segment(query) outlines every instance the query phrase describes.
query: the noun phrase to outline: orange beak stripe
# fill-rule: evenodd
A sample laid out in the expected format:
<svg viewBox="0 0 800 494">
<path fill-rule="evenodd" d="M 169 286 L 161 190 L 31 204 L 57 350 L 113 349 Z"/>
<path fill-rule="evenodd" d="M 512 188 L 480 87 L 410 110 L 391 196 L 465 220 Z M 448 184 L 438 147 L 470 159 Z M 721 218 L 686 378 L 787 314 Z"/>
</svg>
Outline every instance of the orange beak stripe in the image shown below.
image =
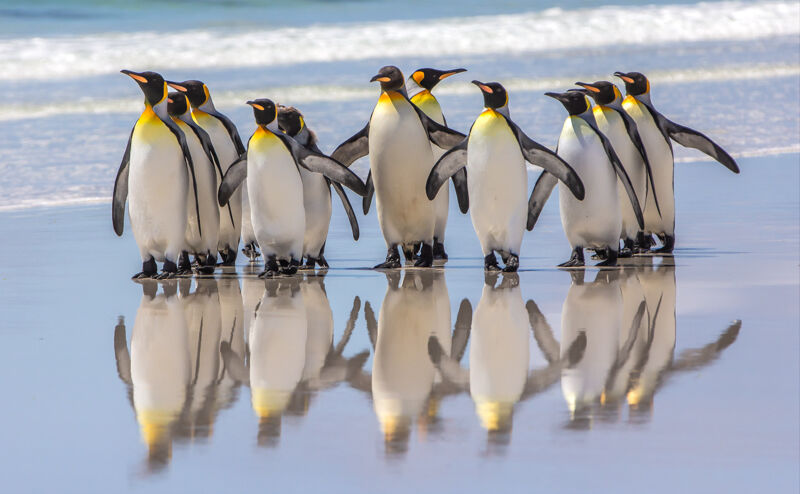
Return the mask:
<svg viewBox="0 0 800 494">
<path fill-rule="evenodd" d="M 128 75 L 135 80 L 141 83 L 146 83 L 149 81 L 144 77 L 139 75 L 133 74 L 125 74 Z"/>
<path fill-rule="evenodd" d="M 629 83 L 634 83 L 634 80 L 631 78 L 624 76 L 620 76 L 620 77 L 624 82 Z"/>
<path fill-rule="evenodd" d="M 388 77 L 380 77 L 374 80 L 382 82 L 389 82 L 391 79 Z"/>
<path fill-rule="evenodd" d="M 489 94 L 492 94 L 493 92 L 492 88 L 488 86 L 480 84 L 479 86 L 481 89 L 483 91 Z"/>
<path fill-rule="evenodd" d="M 187 92 L 187 88 L 178 84 L 170 83 L 169 86 L 179 91 L 183 92 Z"/>
<path fill-rule="evenodd" d="M 261 111 L 264 111 L 264 107 L 258 104 L 254 103 L 249 103 L 251 106 Z"/>
</svg>

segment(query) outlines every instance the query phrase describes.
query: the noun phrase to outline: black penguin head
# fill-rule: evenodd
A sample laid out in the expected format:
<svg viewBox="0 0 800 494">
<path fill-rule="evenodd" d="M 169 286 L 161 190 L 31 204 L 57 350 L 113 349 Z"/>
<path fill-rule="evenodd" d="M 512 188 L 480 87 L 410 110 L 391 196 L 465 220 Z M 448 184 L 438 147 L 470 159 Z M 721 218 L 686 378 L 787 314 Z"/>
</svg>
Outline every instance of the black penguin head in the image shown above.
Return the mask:
<svg viewBox="0 0 800 494">
<path fill-rule="evenodd" d="M 301 131 L 305 125 L 302 113 L 294 107 L 290 107 L 280 106 L 278 109 L 278 125 L 281 131 L 292 137 L 296 136 Z"/>
<path fill-rule="evenodd" d="M 210 95 L 206 86 L 203 82 L 196 80 L 188 80 L 181 82 L 167 81 L 167 84 L 174 89 L 186 95 L 192 107 L 197 108 L 207 102 L 210 97 Z"/>
<path fill-rule="evenodd" d="M 185 95 L 185 94 L 178 92 L 169 92 L 167 101 L 168 103 L 167 110 L 169 115 L 179 117 L 185 114 L 189 108 L 189 104 Z"/>
<path fill-rule="evenodd" d="M 125 74 L 135 80 L 144 94 L 146 103 L 153 107 L 160 102 L 167 96 L 167 86 L 162 76 L 156 72 L 147 71 L 139 73 L 128 70 L 121 70 L 121 73 Z"/>
<path fill-rule="evenodd" d="M 245 102 L 249 105 L 252 106 L 256 123 L 259 125 L 265 126 L 274 121 L 277 115 L 276 106 L 271 100 L 264 98 L 263 98 Z"/>
<path fill-rule="evenodd" d="M 579 115 L 589 110 L 591 106 L 586 95 L 584 93 L 585 90 L 575 90 L 562 93 L 548 92 L 544 94 L 555 99 L 556 99 L 562 103 L 569 113 L 571 115 Z"/>
<path fill-rule="evenodd" d="M 630 72 L 626 73 L 620 72 L 615 72 L 614 75 L 622 79 L 625 84 L 627 95 L 636 96 L 649 93 L 650 87 L 648 79 L 642 74 L 638 72 Z"/>
<path fill-rule="evenodd" d="M 476 85 L 481 91 L 484 98 L 484 104 L 486 108 L 496 109 L 506 106 L 508 103 L 508 93 L 500 83 L 494 82 L 484 83 L 473 79 L 472 83 Z"/>
<path fill-rule="evenodd" d="M 613 83 L 606 81 L 598 81 L 591 84 L 580 82 L 574 83 L 585 88 L 585 94 L 592 97 L 598 105 L 606 105 L 611 103 L 617 99 L 620 95 L 619 91 Z"/>
<path fill-rule="evenodd" d="M 400 69 L 395 66 L 385 66 L 380 69 L 376 75 L 371 78 L 370 82 L 380 81 L 381 85 L 381 90 L 388 91 L 392 90 L 395 91 L 401 90 L 404 86 L 404 77 Z"/>
<path fill-rule="evenodd" d="M 466 71 L 466 69 L 460 68 L 445 71 L 431 68 L 422 68 L 415 71 L 410 77 L 421 87 L 430 91 L 441 81 L 450 76 Z"/>
</svg>

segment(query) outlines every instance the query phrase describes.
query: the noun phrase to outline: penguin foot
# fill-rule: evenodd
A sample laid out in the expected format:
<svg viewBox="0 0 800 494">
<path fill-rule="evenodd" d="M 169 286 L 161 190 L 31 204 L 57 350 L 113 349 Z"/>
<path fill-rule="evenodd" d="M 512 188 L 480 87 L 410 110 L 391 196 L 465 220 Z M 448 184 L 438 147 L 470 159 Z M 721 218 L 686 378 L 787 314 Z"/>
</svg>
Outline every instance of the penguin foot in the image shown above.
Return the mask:
<svg viewBox="0 0 800 494">
<path fill-rule="evenodd" d="M 317 264 L 322 268 L 329 268 L 329 264 L 325 258 L 321 253 L 317 259 Z"/>
<path fill-rule="evenodd" d="M 181 255 L 180 255 L 176 274 L 181 275 L 192 274 L 192 265 L 190 261 L 189 254 L 187 251 L 182 251 Z"/>
<path fill-rule="evenodd" d="M 416 253 L 417 249 L 415 245 L 410 249 L 409 249 L 404 246 L 402 249 L 404 257 L 407 263 L 408 262 L 414 260 L 416 257 Z"/>
<path fill-rule="evenodd" d="M 494 252 L 490 252 L 484 259 L 484 265 L 485 271 L 490 272 L 496 272 L 500 271 L 500 267 L 498 265 L 496 257 Z"/>
<path fill-rule="evenodd" d="M 503 272 L 510 273 L 516 272 L 519 267 L 519 259 L 518 255 L 512 253 L 506 258 L 505 263 L 505 267 L 503 268 Z"/>
<path fill-rule="evenodd" d="M 640 248 L 648 250 L 656 244 L 656 243 L 651 234 L 647 234 L 643 232 L 639 232 L 637 235 L 637 243 Z"/>
<path fill-rule="evenodd" d="M 279 274 L 279 266 L 275 256 L 273 255 L 268 258 L 266 263 L 265 270 L 258 275 L 259 278 L 273 278 Z"/>
<path fill-rule="evenodd" d="M 618 258 L 629 258 L 633 257 L 633 253 L 632 249 L 625 247 L 627 248 L 622 248 L 618 253 Z"/>
<path fill-rule="evenodd" d="M 595 266 L 599 267 L 612 267 L 617 265 L 618 252 L 610 248 L 606 249 L 607 254 L 607 258 Z"/>
<path fill-rule="evenodd" d="M 237 253 L 236 249 L 231 249 L 226 247 L 223 251 L 219 251 L 222 266 L 231 266 L 235 265 L 235 261 L 237 257 Z"/>
<path fill-rule="evenodd" d="M 199 264 L 197 270 L 199 274 L 210 275 L 214 273 L 216 266 L 216 255 L 210 252 L 203 255 L 204 258 L 199 260 Z"/>
<path fill-rule="evenodd" d="M 435 260 L 448 260 L 448 256 L 445 250 L 443 243 L 439 242 L 438 239 L 434 239 L 433 250 L 433 256 Z"/>
<path fill-rule="evenodd" d="M 595 253 L 591 257 L 592 260 L 603 260 L 607 259 L 608 255 L 607 250 L 605 249 L 595 249 Z"/>
<path fill-rule="evenodd" d="M 267 269 L 265 271 L 261 272 L 258 276 L 258 278 L 264 279 L 268 279 L 273 278 L 279 275 L 280 274 L 277 270 Z"/>
<path fill-rule="evenodd" d="M 157 275 L 157 266 L 155 261 L 153 257 L 150 257 L 148 260 L 143 262 L 142 267 L 142 271 L 132 276 L 132 280 L 143 279 L 147 279 L 152 278 Z"/>
<path fill-rule="evenodd" d="M 569 267 L 580 267 L 584 266 L 585 262 L 584 255 L 582 247 L 575 247 L 569 260 L 565 262 L 558 265 L 558 267 L 568 268 Z"/>
<path fill-rule="evenodd" d="M 373 269 L 395 269 L 401 267 L 400 257 L 396 245 L 389 247 L 388 249 L 386 258 L 384 262 L 374 266 Z"/>
<path fill-rule="evenodd" d="M 293 258 L 289 261 L 281 260 L 280 262 L 280 266 L 279 273 L 285 275 L 293 275 L 297 273 L 299 265 L 299 261 Z"/>
<path fill-rule="evenodd" d="M 431 267 L 433 263 L 433 249 L 432 245 L 423 242 L 421 249 L 419 257 L 414 264 L 415 267 Z"/>
<path fill-rule="evenodd" d="M 298 266 L 298 270 L 305 271 L 315 270 L 316 259 L 312 258 L 313 257 L 308 256 L 305 263 Z"/>
<path fill-rule="evenodd" d="M 248 258 L 250 262 L 256 262 L 256 259 L 262 255 L 257 249 L 255 242 L 250 243 L 245 245 L 241 251 Z"/>
<path fill-rule="evenodd" d="M 175 277 L 178 271 L 177 265 L 173 262 L 167 259 L 163 262 L 162 272 L 154 277 L 154 278 L 159 280 L 170 279 Z"/>
<path fill-rule="evenodd" d="M 671 235 L 664 234 L 659 236 L 663 243 L 662 247 L 653 251 L 654 253 L 663 254 L 670 254 L 673 252 L 675 244 L 675 237 Z"/>
</svg>

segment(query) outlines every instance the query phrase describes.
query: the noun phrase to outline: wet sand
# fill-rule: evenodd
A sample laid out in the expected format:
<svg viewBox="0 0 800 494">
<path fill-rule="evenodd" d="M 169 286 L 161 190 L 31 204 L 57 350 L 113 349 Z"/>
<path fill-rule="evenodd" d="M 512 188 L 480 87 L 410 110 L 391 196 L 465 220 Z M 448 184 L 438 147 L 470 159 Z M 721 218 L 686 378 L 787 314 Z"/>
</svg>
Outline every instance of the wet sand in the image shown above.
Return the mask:
<svg viewBox="0 0 800 494">
<path fill-rule="evenodd" d="M 373 213 L 361 222 L 362 240 L 353 245 L 342 210 L 337 205 L 326 255 L 332 267 L 325 276 L 308 276 L 264 284 L 246 266 L 199 281 L 138 284 L 128 278 L 141 267 L 129 226 L 122 240 L 112 234 L 109 205 L 0 213 L 5 258 L 0 269 L 0 367 L 6 395 L 0 410 L 3 490 L 11 492 L 153 492 L 249 490 L 284 492 L 525 492 L 537 490 L 571 492 L 796 492 L 798 488 L 799 381 L 800 215 L 798 154 L 739 160 L 743 174 L 734 176 L 715 163 L 677 163 L 677 247 L 674 258 L 645 257 L 623 262 L 624 269 L 605 271 L 589 268 L 581 276 L 553 268 L 570 255 L 553 197 L 534 232 L 526 234 L 518 275 L 485 279 L 478 245 L 468 217 L 452 211 L 446 242 L 451 258 L 444 269 L 386 274 L 364 269 L 381 260 L 385 251 Z"/>
</svg>

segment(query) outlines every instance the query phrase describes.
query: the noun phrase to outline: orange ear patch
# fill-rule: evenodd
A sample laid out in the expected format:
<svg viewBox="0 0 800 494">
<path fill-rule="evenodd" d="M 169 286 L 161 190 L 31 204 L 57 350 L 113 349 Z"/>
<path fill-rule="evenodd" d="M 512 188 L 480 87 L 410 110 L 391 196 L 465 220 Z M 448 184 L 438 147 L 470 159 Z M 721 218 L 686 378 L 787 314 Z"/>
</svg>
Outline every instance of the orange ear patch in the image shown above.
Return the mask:
<svg viewBox="0 0 800 494">
<path fill-rule="evenodd" d="M 375 79 L 376 81 L 383 82 L 389 82 L 391 79 L 389 77 L 383 76 L 385 77 L 380 77 Z"/>
<path fill-rule="evenodd" d="M 421 85 L 421 83 L 424 78 L 424 73 L 421 71 L 417 71 L 412 74 L 412 78 L 417 84 Z"/>
<path fill-rule="evenodd" d="M 489 94 L 493 94 L 493 89 L 487 85 L 479 84 L 479 86 L 481 89 L 483 91 Z"/>
<path fill-rule="evenodd" d="M 247 103 L 249 104 L 253 107 L 261 111 L 264 111 L 265 109 L 263 106 L 256 103 Z"/>
<path fill-rule="evenodd" d="M 620 77 L 624 82 L 629 83 L 634 83 L 634 79 L 631 78 L 626 76 L 620 76 Z"/>
</svg>

